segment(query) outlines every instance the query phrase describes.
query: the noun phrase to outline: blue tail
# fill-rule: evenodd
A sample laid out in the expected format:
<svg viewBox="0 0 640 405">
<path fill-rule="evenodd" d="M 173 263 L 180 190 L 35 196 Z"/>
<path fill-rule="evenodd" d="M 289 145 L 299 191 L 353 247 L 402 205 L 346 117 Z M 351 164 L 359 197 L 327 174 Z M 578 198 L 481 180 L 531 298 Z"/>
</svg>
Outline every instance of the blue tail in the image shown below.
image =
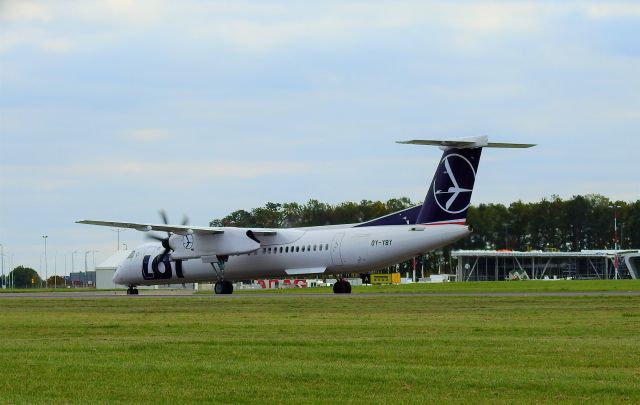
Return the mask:
<svg viewBox="0 0 640 405">
<path fill-rule="evenodd" d="M 412 224 L 465 224 L 477 173 L 480 158 L 483 147 L 496 148 L 531 148 L 535 144 L 508 143 L 490 143 L 487 136 L 444 140 L 420 140 L 398 141 L 397 143 L 406 144 L 439 146 L 444 152 L 438 166 L 428 192 L 422 205 L 413 207 L 357 225 L 358 226 L 395 225 Z"/>
<path fill-rule="evenodd" d="M 475 148 L 449 148 L 443 154 L 421 209 L 417 217 L 416 223 L 421 224 L 448 223 L 465 223 L 478 168 L 482 147 Z"/>
</svg>

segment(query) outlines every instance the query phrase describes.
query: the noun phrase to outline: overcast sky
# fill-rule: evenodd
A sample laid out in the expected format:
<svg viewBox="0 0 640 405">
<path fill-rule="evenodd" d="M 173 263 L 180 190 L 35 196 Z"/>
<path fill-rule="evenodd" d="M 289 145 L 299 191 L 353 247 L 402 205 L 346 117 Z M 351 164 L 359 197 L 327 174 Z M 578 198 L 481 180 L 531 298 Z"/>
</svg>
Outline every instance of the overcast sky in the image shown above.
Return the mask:
<svg viewBox="0 0 640 405">
<path fill-rule="evenodd" d="M 394 144 L 394 140 L 488 135 L 492 141 L 539 143 L 530 150 L 485 150 L 472 203 L 536 201 L 555 194 L 564 198 L 592 192 L 627 201 L 639 199 L 640 117 L 640 2 L 504 1 L 280 1 L 21 1 L 0 0 L 0 242 L 4 247 L 6 268 L 22 264 L 43 270 L 43 235 L 48 235 L 48 273 L 70 271 L 73 250 L 77 269 L 84 268 L 84 253 L 95 249 L 96 264 L 116 251 L 117 233 L 109 229 L 75 224 L 76 219 L 93 219 L 158 222 L 158 209 L 165 208 L 175 223 L 188 213 L 193 224 L 204 225 L 237 209 L 250 209 L 268 202 L 305 202 L 312 198 L 331 203 L 406 196 L 421 202 L 441 153 L 433 148 Z M 128 230 L 119 236 L 130 248 L 143 240 L 139 232 Z"/>
</svg>

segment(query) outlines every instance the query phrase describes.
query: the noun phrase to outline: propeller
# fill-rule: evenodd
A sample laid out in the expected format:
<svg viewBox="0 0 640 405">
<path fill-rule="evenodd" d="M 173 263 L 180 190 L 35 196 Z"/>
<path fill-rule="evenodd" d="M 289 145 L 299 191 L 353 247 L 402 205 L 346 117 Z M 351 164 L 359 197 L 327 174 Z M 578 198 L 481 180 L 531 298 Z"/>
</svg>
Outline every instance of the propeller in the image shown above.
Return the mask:
<svg viewBox="0 0 640 405">
<path fill-rule="evenodd" d="M 146 236 L 151 239 L 161 242 L 164 249 L 163 256 L 168 254 L 170 252 L 171 248 L 169 244 L 169 240 L 172 234 L 167 231 L 167 236 L 163 237 L 157 234 L 151 233 L 147 233 Z M 168 226 L 169 222 L 168 217 L 166 211 L 160 209 L 159 214 L 164 224 Z M 188 216 L 184 215 L 182 220 L 181 225 L 187 225 L 189 221 Z"/>
</svg>

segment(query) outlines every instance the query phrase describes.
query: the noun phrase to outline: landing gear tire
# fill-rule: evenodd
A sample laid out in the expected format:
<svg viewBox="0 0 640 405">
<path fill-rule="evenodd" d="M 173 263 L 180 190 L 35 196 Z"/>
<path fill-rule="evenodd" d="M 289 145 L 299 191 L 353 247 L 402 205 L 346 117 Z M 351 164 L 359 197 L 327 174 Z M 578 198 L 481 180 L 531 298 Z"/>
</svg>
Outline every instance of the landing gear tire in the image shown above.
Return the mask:
<svg viewBox="0 0 640 405">
<path fill-rule="evenodd" d="M 216 282 L 214 286 L 214 290 L 215 294 L 232 294 L 233 292 L 233 284 L 229 281 L 224 280 L 226 281 L 220 281 Z"/>
<path fill-rule="evenodd" d="M 139 293 L 138 289 L 134 286 L 129 286 L 127 290 L 127 295 L 138 295 Z"/>
<path fill-rule="evenodd" d="M 347 280 L 343 279 L 340 279 L 336 281 L 336 282 L 333 286 L 333 292 L 336 294 L 351 294 L 352 289 L 351 285 Z"/>
</svg>

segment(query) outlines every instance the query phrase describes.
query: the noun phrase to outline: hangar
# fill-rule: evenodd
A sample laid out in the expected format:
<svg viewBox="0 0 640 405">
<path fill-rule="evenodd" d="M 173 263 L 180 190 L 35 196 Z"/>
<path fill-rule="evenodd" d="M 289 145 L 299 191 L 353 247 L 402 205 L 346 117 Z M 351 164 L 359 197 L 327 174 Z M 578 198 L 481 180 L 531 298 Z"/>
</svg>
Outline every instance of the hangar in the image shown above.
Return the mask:
<svg viewBox="0 0 640 405">
<path fill-rule="evenodd" d="M 109 289 L 120 288 L 123 286 L 116 285 L 112 280 L 114 274 L 117 268 L 124 259 L 130 254 L 131 250 L 119 250 L 97 266 L 95 267 L 96 281 L 96 289 Z"/>
<path fill-rule="evenodd" d="M 640 275 L 640 255 L 637 250 L 629 251 L 592 251 L 570 252 L 554 252 L 532 251 L 528 252 L 510 251 L 458 250 L 451 253 L 452 257 L 457 258 L 456 281 L 497 281 L 517 278 L 536 279 L 559 279 L 563 278 L 580 279 L 638 279 Z"/>
</svg>

